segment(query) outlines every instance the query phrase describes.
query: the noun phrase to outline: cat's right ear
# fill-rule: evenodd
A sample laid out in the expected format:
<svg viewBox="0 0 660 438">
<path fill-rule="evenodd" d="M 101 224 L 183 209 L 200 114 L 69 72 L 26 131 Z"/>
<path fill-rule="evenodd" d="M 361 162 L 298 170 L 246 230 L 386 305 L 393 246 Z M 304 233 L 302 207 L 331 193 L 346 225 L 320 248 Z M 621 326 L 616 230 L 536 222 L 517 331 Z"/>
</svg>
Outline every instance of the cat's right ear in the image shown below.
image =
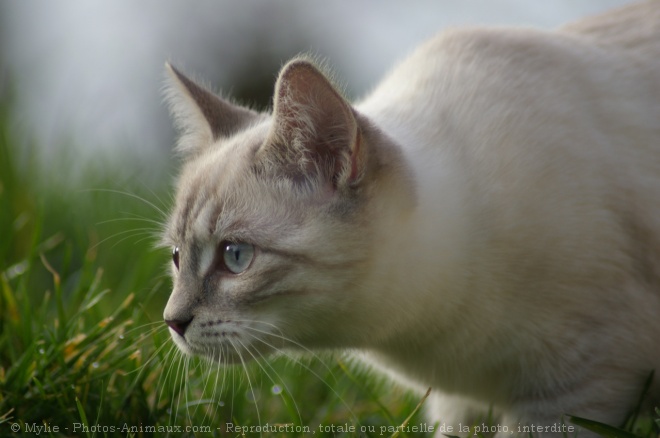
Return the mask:
<svg viewBox="0 0 660 438">
<path fill-rule="evenodd" d="M 258 118 L 258 114 L 252 110 L 232 104 L 190 79 L 170 64 L 166 62 L 166 68 L 169 78 L 166 96 L 176 126 L 182 133 L 177 145 L 177 151 L 185 156 L 193 155 L 202 151 L 219 139 L 228 137 L 245 128 Z"/>
</svg>

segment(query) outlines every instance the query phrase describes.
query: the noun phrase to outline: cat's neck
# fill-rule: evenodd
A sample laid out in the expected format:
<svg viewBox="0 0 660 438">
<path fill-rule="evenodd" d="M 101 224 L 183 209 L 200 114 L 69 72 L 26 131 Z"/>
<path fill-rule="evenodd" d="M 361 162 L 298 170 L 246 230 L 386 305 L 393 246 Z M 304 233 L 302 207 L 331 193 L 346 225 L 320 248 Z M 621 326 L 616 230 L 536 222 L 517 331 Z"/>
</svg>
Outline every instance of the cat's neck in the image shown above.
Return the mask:
<svg viewBox="0 0 660 438">
<path fill-rule="evenodd" d="M 374 242 L 380 249 L 375 251 L 368 279 L 364 284 L 367 291 L 362 296 L 370 297 L 371 302 L 364 304 L 372 310 L 375 324 L 384 320 L 395 321 L 380 327 L 380 338 L 385 342 L 395 342 L 394 337 L 435 336 L 422 321 L 444 320 L 450 327 L 453 311 L 462 305 L 460 293 L 466 280 L 467 252 L 471 246 L 469 242 L 471 225 L 467 223 L 466 190 L 468 186 L 450 155 L 445 155 L 436 148 L 424 147 L 424 139 L 395 129 L 385 133 L 387 137 L 393 139 L 399 154 L 397 158 L 406 169 L 398 178 L 386 180 L 381 187 L 374 203 Z M 438 309 L 445 309 L 447 315 L 438 315 Z M 378 299 L 373 301 L 373 294 L 378 294 Z"/>
</svg>

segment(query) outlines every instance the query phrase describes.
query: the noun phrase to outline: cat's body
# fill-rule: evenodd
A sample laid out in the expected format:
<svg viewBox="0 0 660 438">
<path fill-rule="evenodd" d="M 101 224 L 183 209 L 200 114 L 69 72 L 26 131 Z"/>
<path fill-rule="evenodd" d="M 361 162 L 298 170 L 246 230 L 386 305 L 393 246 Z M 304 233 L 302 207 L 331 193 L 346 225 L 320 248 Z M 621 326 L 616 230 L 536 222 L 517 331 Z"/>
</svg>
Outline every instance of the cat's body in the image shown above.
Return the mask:
<svg viewBox="0 0 660 438">
<path fill-rule="evenodd" d="M 186 133 L 179 147 L 187 156 L 166 241 L 177 249 L 174 291 L 164 314 L 181 349 L 232 363 L 280 348 L 353 349 L 369 362 L 418 389 L 433 388 L 429 410 L 432 420 L 454 425 L 491 406 L 505 424 L 558 424 L 565 413 L 613 423 L 621 422 L 638 397 L 651 370 L 660 370 L 660 5 L 648 2 L 551 32 L 517 29 L 472 29 L 449 31 L 424 45 L 388 75 L 369 97 L 351 108 L 312 63 L 300 58 L 285 66 L 277 82 L 273 115 L 253 113 L 219 100 L 174 70 L 173 109 Z M 660 384 L 651 388 L 658 398 Z"/>
</svg>

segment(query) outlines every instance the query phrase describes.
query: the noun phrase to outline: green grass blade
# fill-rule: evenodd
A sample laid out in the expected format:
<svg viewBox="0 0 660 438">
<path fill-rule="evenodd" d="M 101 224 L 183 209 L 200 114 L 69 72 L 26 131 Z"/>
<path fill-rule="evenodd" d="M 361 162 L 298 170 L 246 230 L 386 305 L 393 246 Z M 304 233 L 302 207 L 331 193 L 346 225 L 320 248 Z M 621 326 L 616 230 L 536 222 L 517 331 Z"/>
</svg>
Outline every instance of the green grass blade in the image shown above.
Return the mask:
<svg viewBox="0 0 660 438">
<path fill-rule="evenodd" d="M 655 370 L 652 370 L 646 380 L 639 398 L 634 410 L 632 412 L 628 419 L 622 426 L 628 430 L 633 430 L 643 406 L 645 400 L 649 392 L 654 379 Z"/>
<path fill-rule="evenodd" d="M 429 387 L 427 391 L 415 408 L 410 414 L 404 421 L 401 425 L 400 428 L 404 430 L 409 422 L 418 411 L 424 403 L 429 396 L 431 392 L 431 388 Z M 400 433 L 398 429 L 394 434 L 392 434 L 391 438 L 397 438 Z"/>
<path fill-rule="evenodd" d="M 606 438 L 642 438 L 637 435 L 622 429 L 611 426 L 598 422 L 574 416 L 568 416 L 571 422 L 576 425 L 598 434 Z"/>
<path fill-rule="evenodd" d="M 82 423 L 86 425 L 89 424 L 84 408 L 81 403 L 79 398 L 75 396 L 75 400 L 78 412 Z M 90 432 L 86 432 L 86 436 L 90 436 Z"/>
</svg>

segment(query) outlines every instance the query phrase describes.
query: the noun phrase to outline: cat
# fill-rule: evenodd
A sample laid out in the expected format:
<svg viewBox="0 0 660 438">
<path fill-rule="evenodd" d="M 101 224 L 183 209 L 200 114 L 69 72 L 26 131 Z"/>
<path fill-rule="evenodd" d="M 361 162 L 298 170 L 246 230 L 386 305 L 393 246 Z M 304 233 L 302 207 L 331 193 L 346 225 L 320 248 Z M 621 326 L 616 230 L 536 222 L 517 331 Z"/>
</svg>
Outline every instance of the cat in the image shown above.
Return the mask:
<svg viewBox="0 0 660 438">
<path fill-rule="evenodd" d="M 566 413 L 618 425 L 634 406 L 651 371 L 660 369 L 660 1 L 632 5 L 550 31 L 521 28 L 463 28 L 448 30 L 421 46 L 387 75 L 365 99 L 351 105 L 326 69 L 313 59 L 302 55 L 285 64 L 276 80 L 272 112 L 258 112 L 221 98 L 168 64 L 170 106 L 181 135 L 176 149 L 183 159 L 174 208 L 162 240 L 172 251 L 173 290 L 163 314 L 179 350 L 230 364 L 279 350 L 352 350 L 367 363 L 415 390 L 433 389 L 426 407 L 430 420 L 457 426 L 490 409 L 517 434 L 521 425 L 543 426 L 539 436 L 562 436 L 553 429 Z M 657 378 L 650 388 L 652 398 L 660 395 Z"/>
</svg>

